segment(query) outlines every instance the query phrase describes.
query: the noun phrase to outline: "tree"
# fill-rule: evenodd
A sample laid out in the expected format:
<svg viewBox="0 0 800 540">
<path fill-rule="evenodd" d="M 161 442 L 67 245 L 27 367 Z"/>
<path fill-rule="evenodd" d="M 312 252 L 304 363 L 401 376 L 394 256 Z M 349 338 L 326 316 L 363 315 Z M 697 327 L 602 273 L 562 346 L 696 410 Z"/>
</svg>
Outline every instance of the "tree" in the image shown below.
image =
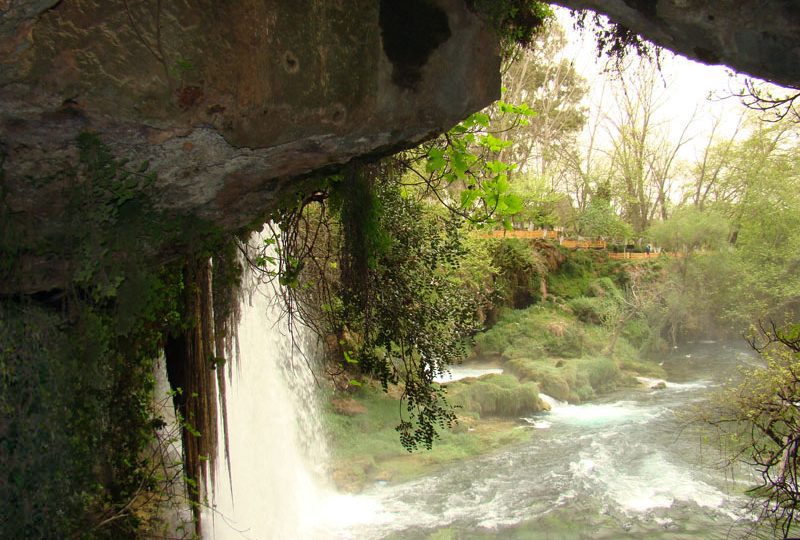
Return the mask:
<svg viewBox="0 0 800 540">
<path fill-rule="evenodd" d="M 554 190 L 546 178 L 532 174 L 516 175 L 510 188 L 510 192 L 518 197 L 522 202 L 522 208 L 513 218 L 515 222 L 531 223 L 539 227 L 554 227 L 558 222 L 557 205 L 565 197 Z"/>
<path fill-rule="evenodd" d="M 663 295 L 663 324 L 675 338 L 680 333 L 707 328 L 710 320 L 731 333 L 745 332 L 753 320 L 782 319 L 788 313 L 793 316 L 800 313 L 800 278 L 798 274 L 800 242 L 800 159 L 796 158 L 799 141 L 795 128 L 788 123 L 768 124 L 756 121 L 750 124 L 748 137 L 744 140 L 709 146 L 693 170 L 705 178 L 696 178 L 689 186 L 686 205 L 675 210 L 668 220 L 654 224 L 647 232 L 653 240 L 668 250 L 681 252 L 684 256 L 671 260 Z"/>
<path fill-rule="evenodd" d="M 594 190 L 599 186 L 611 184 L 611 165 L 607 155 L 598 147 L 598 135 L 605 120 L 605 114 L 602 105 L 607 87 L 607 82 L 604 78 L 600 83 L 603 88 L 599 99 L 600 105 L 592 108 L 595 112 L 587 117 L 586 132 L 588 137 L 584 144 L 559 147 L 559 161 L 562 165 L 557 181 L 557 187 L 569 197 L 577 212 L 581 212 L 585 210 Z"/>
<path fill-rule="evenodd" d="M 556 162 L 562 148 L 574 147 L 576 134 L 583 128 L 586 120 L 586 111 L 582 103 L 588 89 L 586 81 L 577 72 L 571 62 L 558 56 L 566 45 L 565 33 L 556 20 L 550 20 L 546 25 L 546 31 L 538 33 L 530 49 L 520 49 L 507 66 L 503 74 L 504 100 L 511 103 L 527 103 L 537 113 L 524 125 L 497 124 L 500 129 L 508 132 L 508 137 L 515 141 L 515 145 L 503 151 L 502 160 L 516 164 L 521 172 L 546 177 L 558 166 Z"/>
<path fill-rule="evenodd" d="M 621 79 L 616 98 L 618 113 L 616 118 L 609 118 L 610 126 L 608 133 L 612 142 L 611 155 L 615 191 L 623 209 L 623 215 L 637 233 L 644 231 L 654 217 L 667 218 L 674 171 L 679 150 L 688 142 L 688 129 L 693 119 L 689 119 L 674 143 L 657 120 L 657 113 L 662 103 L 661 98 L 656 92 L 658 74 L 656 66 L 641 60 L 634 72 L 634 76 Z"/>
<path fill-rule="evenodd" d="M 749 490 L 753 497 L 752 508 L 759 512 L 761 525 L 767 524 L 785 538 L 797 532 L 798 513 L 800 509 L 800 471 L 797 466 L 800 452 L 800 324 L 795 323 L 779 327 L 774 324 L 763 326 L 751 341 L 752 347 L 761 354 L 767 367 L 748 370 L 738 385 L 725 388 L 699 415 L 701 421 L 718 429 L 721 442 L 731 464 L 739 462 L 756 469 L 758 483 Z"/>
<path fill-rule="evenodd" d="M 633 235 L 633 231 L 629 224 L 622 220 L 613 209 L 610 190 L 607 184 L 598 187 L 584 211 L 578 214 L 576 222 L 578 233 L 585 236 L 624 240 L 628 239 Z"/>
<path fill-rule="evenodd" d="M 710 133 L 703 151 L 701 159 L 689 169 L 693 180 L 684 194 L 684 200 L 692 203 L 701 210 L 705 209 L 706 202 L 714 198 L 725 170 L 732 159 L 733 150 L 745 117 L 741 116 L 734 131 L 729 136 L 722 140 L 718 140 L 717 133 L 721 123 L 721 117 L 713 118 Z"/>
<path fill-rule="evenodd" d="M 728 237 L 730 226 L 725 217 L 717 212 L 709 211 L 703 212 L 693 206 L 678 208 L 668 220 L 656 223 L 648 230 L 648 237 L 667 250 L 671 252 L 681 253 L 686 256 L 703 249 L 718 250 L 726 244 Z"/>
<path fill-rule="evenodd" d="M 677 344 L 679 336 L 708 330 L 708 321 L 716 318 L 718 304 L 713 302 L 715 286 L 719 287 L 717 291 L 724 291 L 724 285 L 717 280 L 722 273 L 720 268 L 727 268 L 728 253 L 717 251 L 726 245 L 730 225 L 723 215 L 710 211 L 702 212 L 692 205 L 676 210 L 667 221 L 655 223 L 648 231 L 648 237 L 668 251 L 681 255 L 670 260 L 667 273 L 656 287 L 661 300 L 661 309 L 655 313 L 654 325 L 668 334 L 673 345 Z"/>
<path fill-rule="evenodd" d="M 800 147 L 797 128 L 788 121 L 776 124 L 756 123 L 748 138 L 734 147 L 727 169 L 720 180 L 713 207 L 726 215 L 732 226 L 730 240 L 735 249 L 731 252 L 730 265 L 731 279 L 721 297 L 728 299 L 724 312 L 731 323 L 741 326 L 755 320 L 782 319 L 786 311 L 797 312 L 800 295 L 800 278 L 797 271 L 800 260 L 800 161 L 797 152 Z"/>
</svg>

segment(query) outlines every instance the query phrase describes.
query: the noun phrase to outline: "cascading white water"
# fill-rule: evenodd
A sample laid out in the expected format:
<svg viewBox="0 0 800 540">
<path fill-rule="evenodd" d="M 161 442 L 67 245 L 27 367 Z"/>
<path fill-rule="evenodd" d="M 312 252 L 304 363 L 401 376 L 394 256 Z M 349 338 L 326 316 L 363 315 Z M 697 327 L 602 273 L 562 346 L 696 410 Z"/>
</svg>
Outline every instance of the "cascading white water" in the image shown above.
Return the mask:
<svg viewBox="0 0 800 540">
<path fill-rule="evenodd" d="M 219 449 L 215 489 L 213 495 L 213 511 L 205 512 L 203 525 L 205 538 L 219 540 L 308 538 L 315 525 L 315 518 L 307 509 L 315 507 L 324 496 L 320 485 L 326 454 L 315 395 L 318 390 L 312 372 L 306 364 L 306 355 L 311 356 L 303 330 L 297 328 L 292 338 L 271 284 L 258 282 L 250 275 L 249 293 L 245 294 L 238 331 L 239 357 L 227 390 L 227 407 L 231 477 L 229 482 L 223 448 Z"/>
</svg>

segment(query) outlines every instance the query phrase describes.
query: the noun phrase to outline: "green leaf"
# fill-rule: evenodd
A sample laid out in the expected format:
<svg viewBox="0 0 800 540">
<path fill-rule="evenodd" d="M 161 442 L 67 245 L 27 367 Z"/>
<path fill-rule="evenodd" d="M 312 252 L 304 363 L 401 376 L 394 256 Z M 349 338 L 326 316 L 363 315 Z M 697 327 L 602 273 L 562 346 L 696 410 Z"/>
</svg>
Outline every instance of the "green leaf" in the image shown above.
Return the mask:
<svg viewBox="0 0 800 540">
<path fill-rule="evenodd" d="M 479 112 L 473 114 L 472 117 L 474 119 L 475 123 L 485 128 L 489 127 L 490 119 L 489 115 L 484 113 Z"/>
<path fill-rule="evenodd" d="M 441 149 L 437 148 L 431 148 L 428 152 L 427 156 L 426 171 L 429 173 L 441 170 L 445 167 L 446 163 L 444 159 L 444 153 Z"/>
<path fill-rule="evenodd" d="M 480 193 L 474 189 L 467 189 L 462 191 L 460 196 L 461 200 L 461 208 L 466 209 L 470 208 L 478 197 Z"/>
<path fill-rule="evenodd" d="M 490 134 L 486 134 L 479 139 L 479 144 L 493 152 L 499 152 L 506 148 L 510 147 L 514 142 L 495 137 Z"/>
<path fill-rule="evenodd" d="M 505 206 L 505 213 L 508 215 L 513 215 L 519 213 L 523 208 L 523 202 L 522 198 L 515 194 L 508 194 L 503 197 L 503 202 Z"/>
<path fill-rule="evenodd" d="M 507 175 L 502 173 L 495 177 L 494 182 L 494 187 L 498 195 L 505 194 L 509 190 L 510 186 Z"/>
<path fill-rule="evenodd" d="M 467 156 L 465 153 L 454 151 L 450 152 L 450 154 L 452 167 L 458 178 L 462 178 L 466 172 L 469 168 L 469 164 L 467 161 Z"/>
</svg>

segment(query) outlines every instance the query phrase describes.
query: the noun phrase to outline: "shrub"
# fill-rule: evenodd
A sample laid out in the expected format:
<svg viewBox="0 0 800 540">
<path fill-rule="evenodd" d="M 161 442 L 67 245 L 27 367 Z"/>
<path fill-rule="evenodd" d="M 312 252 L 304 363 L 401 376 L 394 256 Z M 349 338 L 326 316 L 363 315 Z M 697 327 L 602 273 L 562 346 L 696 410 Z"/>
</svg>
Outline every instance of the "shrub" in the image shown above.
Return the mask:
<svg viewBox="0 0 800 540">
<path fill-rule="evenodd" d="M 626 338 L 635 348 L 642 349 L 652 338 L 652 332 L 648 322 L 644 319 L 630 319 L 624 325 L 622 331 L 622 336 Z"/>
<path fill-rule="evenodd" d="M 506 365 L 510 371 L 519 377 L 521 381 L 535 382 L 542 392 L 555 398 L 562 401 L 574 401 L 574 397 L 569 383 L 565 377 L 574 379 L 574 373 L 567 369 L 556 368 L 549 360 L 541 361 L 533 360 L 526 358 L 521 358 L 509 361 Z"/>
<path fill-rule="evenodd" d="M 610 277 L 600 277 L 591 282 L 588 288 L 588 295 L 594 297 L 606 297 L 618 302 L 622 300 L 622 293 Z"/>
<path fill-rule="evenodd" d="M 620 377 L 620 372 L 618 367 L 614 361 L 608 358 L 600 357 L 592 357 L 590 358 L 582 358 L 576 361 L 578 369 L 587 375 L 589 384 L 595 392 L 603 393 L 615 390 Z"/>
<path fill-rule="evenodd" d="M 577 359 L 569 360 L 519 358 L 508 361 L 505 366 L 522 381 L 532 381 L 536 383 L 542 392 L 562 401 L 578 402 L 595 398 L 597 394 L 615 390 L 621 379 L 621 373 L 615 362 L 609 358 L 597 357 L 585 357 Z"/>
<path fill-rule="evenodd" d="M 580 321 L 592 324 L 602 324 L 602 317 L 606 304 L 606 300 L 602 298 L 581 296 L 570 300 L 568 305 L 572 311 Z"/>
<path fill-rule="evenodd" d="M 521 384 L 517 377 L 505 374 L 501 375 L 491 374 L 476 378 L 465 379 L 448 385 L 448 398 L 452 405 L 461 407 L 467 411 L 476 412 L 483 416 L 495 416 L 514 417 L 542 410 L 543 406 L 538 394 L 538 386 L 531 382 Z"/>
</svg>

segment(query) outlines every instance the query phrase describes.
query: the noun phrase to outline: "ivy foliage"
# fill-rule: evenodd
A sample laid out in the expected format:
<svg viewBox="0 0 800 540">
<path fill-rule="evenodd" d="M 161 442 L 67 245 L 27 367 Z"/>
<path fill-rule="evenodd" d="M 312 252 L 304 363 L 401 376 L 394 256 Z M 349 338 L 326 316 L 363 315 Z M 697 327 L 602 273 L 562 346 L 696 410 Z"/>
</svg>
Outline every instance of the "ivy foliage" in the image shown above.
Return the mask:
<svg viewBox="0 0 800 540">
<path fill-rule="evenodd" d="M 95 133 L 82 133 L 76 142 L 80 154 L 74 166 L 57 174 L 66 187 L 65 227 L 36 246 L 37 254 L 66 261 L 69 274 L 65 288 L 36 298 L 0 298 L 0 408 L 3 420 L 0 427 L 0 529 L 11 538 L 129 538 L 164 534 L 158 509 L 169 499 L 167 484 L 184 481 L 181 476 L 167 476 L 156 441 L 163 440 L 165 424 L 153 407 L 153 365 L 170 333 L 180 333 L 197 323 L 184 310 L 183 248 L 194 247 L 201 255 L 224 238 L 211 227 L 191 218 L 165 216 L 154 210 L 147 193 L 155 177 L 147 164 L 117 158 Z M 151 263 L 165 244 L 175 249 L 175 255 L 160 267 Z M 4 241 L 4 254 L 20 255 L 20 250 L 6 251 Z M 17 271 L 14 259 L 6 270 Z"/>
<path fill-rule="evenodd" d="M 448 365 L 459 362 L 465 356 L 467 340 L 476 329 L 474 301 L 461 286 L 456 277 L 458 264 L 463 253 L 459 231 L 460 218 L 450 214 L 442 216 L 425 211 L 424 204 L 402 193 L 393 167 L 365 166 L 346 177 L 337 192 L 342 196 L 339 211 L 342 217 L 343 235 L 348 239 L 342 255 L 341 273 L 342 329 L 350 338 L 344 341 L 343 360 L 351 369 L 375 379 L 387 390 L 390 384 L 399 385 L 406 406 L 397 429 L 403 446 L 410 451 L 420 446 L 430 448 L 439 430 L 449 427 L 456 417 L 444 398 L 444 390 L 432 381 L 446 371 Z M 350 212 L 368 200 L 368 208 L 356 211 L 360 221 Z M 354 182 L 360 188 L 354 191 L 348 182 Z M 350 199 L 355 194 L 361 202 Z"/>
<path fill-rule="evenodd" d="M 654 59 L 659 63 L 661 52 L 660 48 L 644 39 L 626 26 L 609 20 L 601 14 L 587 10 L 572 10 L 571 13 L 575 20 L 575 26 L 582 30 L 589 28 L 595 33 L 598 57 L 604 55 L 617 61 L 618 66 L 632 52 L 644 58 Z"/>
<path fill-rule="evenodd" d="M 548 272 L 548 266 L 543 254 L 532 245 L 524 240 L 509 238 L 511 239 L 492 239 L 491 255 L 494 266 L 499 269 L 494 286 L 495 294 L 498 298 L 497 304 L 519 309 L 523 309 L 540 300 L 540 282 L 545 279 Z"/>
<path fill-rule="evenodd" d="M 74 297 L 64 303 L 66 315 L 34 301 L 4 300 L 0 306 L 0 408 L 7 421 L 0 425 L 0 466 L 4 481 L 0 483 L 0 521 L 11 538 L 57 538 L 79 534 L 94 538 L 134 537 L 146 527 L 152 526 L 153 511 L 166 479 L 155 469 L 150 448 L 163 424 L 152 408 L 153 362 L 158 356 L 161 328 L 178 319 L 176 296 L 181 287 L 180 274 L 162 271 L 154 273 L 148 286 L 138 291 L 145 296 L 135 316 L 116 304 L 102 304 Z"/>
<path fill-rule="evenodd" d="M 543 26 L 547 20 L 554 17 L 554 12 L 548 4 L 532 0 L 468 0 L 468 6 L 486 18 L 499 36 L 502 50 L 505 55 L 510 55 L 515 48 L 530 46 L 536 34 Z"/>
</svg>

